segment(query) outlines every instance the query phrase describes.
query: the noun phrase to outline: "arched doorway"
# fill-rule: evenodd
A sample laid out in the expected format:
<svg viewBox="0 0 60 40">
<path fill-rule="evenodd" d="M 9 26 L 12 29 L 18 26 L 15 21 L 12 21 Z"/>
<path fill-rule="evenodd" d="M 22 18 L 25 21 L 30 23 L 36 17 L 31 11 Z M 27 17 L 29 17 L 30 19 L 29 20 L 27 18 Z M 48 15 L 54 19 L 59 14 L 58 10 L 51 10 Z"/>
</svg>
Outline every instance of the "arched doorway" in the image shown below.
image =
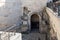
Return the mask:
<svg viewBox="0 0 60 40">
<path fill-rule="evenodd" d="M 33 14 L 31 17 L 31 31 L 35 31 L 39 30 L 39 16 L 37 14 Z"/>
</svg>

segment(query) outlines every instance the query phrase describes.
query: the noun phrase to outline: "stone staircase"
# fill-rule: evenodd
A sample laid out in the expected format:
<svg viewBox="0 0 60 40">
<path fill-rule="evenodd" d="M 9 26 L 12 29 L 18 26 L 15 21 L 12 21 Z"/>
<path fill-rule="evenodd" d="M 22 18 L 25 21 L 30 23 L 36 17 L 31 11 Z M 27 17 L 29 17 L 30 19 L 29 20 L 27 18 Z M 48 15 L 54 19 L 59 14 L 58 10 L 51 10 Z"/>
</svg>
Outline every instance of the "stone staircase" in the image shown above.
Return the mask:
<svg viewBox="0 0 60 40">
<path fill-rule="evenodd" d="M 17 29 L 17 32 L 23 32 L 27 31 L 28 27 L 26 26 L 28 26 L 27 22 L 28 18 L 27 20 L 27 15 L 23 15 L 22 17 L 21 15 L 22 25 L 20 26 L 21 27 Z"/>
<path fill-rule="evenodd" d="M 22 40 L 46 40 L 46 34 L 34 33 L 31 33 L 27 34 L 22 34 Z"/>
</svg>

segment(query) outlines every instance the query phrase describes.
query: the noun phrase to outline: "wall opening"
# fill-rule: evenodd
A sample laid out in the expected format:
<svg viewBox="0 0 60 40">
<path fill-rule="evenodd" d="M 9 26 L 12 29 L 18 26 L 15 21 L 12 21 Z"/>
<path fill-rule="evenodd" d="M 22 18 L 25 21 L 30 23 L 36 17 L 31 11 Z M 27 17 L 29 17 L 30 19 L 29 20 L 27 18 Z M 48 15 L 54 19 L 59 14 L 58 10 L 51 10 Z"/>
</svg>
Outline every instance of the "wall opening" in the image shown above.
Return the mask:
<svg viewBox="0 0 60 40">
<path fill-rule="evenodd" d="M 58 0 L 53 0 L 53 2 L 60 1 Z"/>
<path fill-rule="evenodd" d="M 35 14 L 34 13 L 31 17 L 31 31 L 39 31 L 39 16 Z"/>
</svg>

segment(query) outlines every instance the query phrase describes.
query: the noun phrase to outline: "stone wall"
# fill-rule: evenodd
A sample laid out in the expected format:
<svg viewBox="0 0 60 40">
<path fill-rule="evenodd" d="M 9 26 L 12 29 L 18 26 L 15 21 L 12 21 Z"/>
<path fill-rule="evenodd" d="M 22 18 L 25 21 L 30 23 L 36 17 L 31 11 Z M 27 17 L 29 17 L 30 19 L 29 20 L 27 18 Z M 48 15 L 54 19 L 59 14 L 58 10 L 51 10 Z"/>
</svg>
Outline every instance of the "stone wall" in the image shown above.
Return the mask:
<svg viewBox="0 0 60 40">
<path fill-rule="evenodd" d="M 36 1 L 38 0 L 1 0 L 0 3 L 1 4 L 0 7 L 0 30 L 3 30 L 7 27 L 9 27 L 23 23 L 22 22 L 22 21 L 20 17 L 23 16 L 23 7 L 27 7 L 29 11 L 30 10 L 32 12 L 33 12 L 37 11 L 35 12 L 39 11 L 40 13 L 41 9 L 42 11 L 45 6 L 46 6 L 47 0 L 43 1 L 43 0 Z M 42 4 L 42 5 L 41 6 L 41 4 Z"/>
<path fill-rule="evenodd" d="M 49 8 L 46 8 L 46 12 L 48 13 L 50 21 L 50 27 L 54 29 L 51 31 L 55 30 L 54 31 L 56 34 L 56 38 L 57 36 L 58 40 L 60 40 L 60 18 L 59 17 L 54 15 L 56 13 L 54 12 Z"/>
<path fill-rule="evenodd" d="M 0 31 L 0 40 L 22 40 L 22 34 L 20 33 L 10 32 L 6 32 Z"/>
<path fill-rule="evenodd" d="M 21 22 L 20 21 L 20 19 L 21 21 L 20 16 L 24 14 L 22 14 L 22 9 L 21 4 L 22 6 L 21 0 L 7 0 L 3 1 L 4 0 L 0 1 L 1 6 L 0 7 L 0 30 L 10 26 L 10 27 Z"/>
</svg>

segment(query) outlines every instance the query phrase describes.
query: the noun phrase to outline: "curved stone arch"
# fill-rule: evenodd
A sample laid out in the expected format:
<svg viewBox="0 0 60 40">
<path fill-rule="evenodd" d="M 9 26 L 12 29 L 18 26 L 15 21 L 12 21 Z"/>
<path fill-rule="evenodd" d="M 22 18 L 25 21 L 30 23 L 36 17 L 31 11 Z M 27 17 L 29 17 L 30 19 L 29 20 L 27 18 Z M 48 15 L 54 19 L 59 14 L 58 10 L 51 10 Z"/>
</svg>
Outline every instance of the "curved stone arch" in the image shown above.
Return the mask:
<svg viewBox="0 0 60 40">
<path fill-rule="evenodd" d="M 28 15 L 28 27 L 30 31 L 31 29 L 31 21 L 30 23 L 31 19 L 31 16 L 35 14 L 38 15 L 39 19 L 39 26 L 40 28 L 41 21 L 41 17 L 39 12 L 30 12 Z"/>
</svg>

